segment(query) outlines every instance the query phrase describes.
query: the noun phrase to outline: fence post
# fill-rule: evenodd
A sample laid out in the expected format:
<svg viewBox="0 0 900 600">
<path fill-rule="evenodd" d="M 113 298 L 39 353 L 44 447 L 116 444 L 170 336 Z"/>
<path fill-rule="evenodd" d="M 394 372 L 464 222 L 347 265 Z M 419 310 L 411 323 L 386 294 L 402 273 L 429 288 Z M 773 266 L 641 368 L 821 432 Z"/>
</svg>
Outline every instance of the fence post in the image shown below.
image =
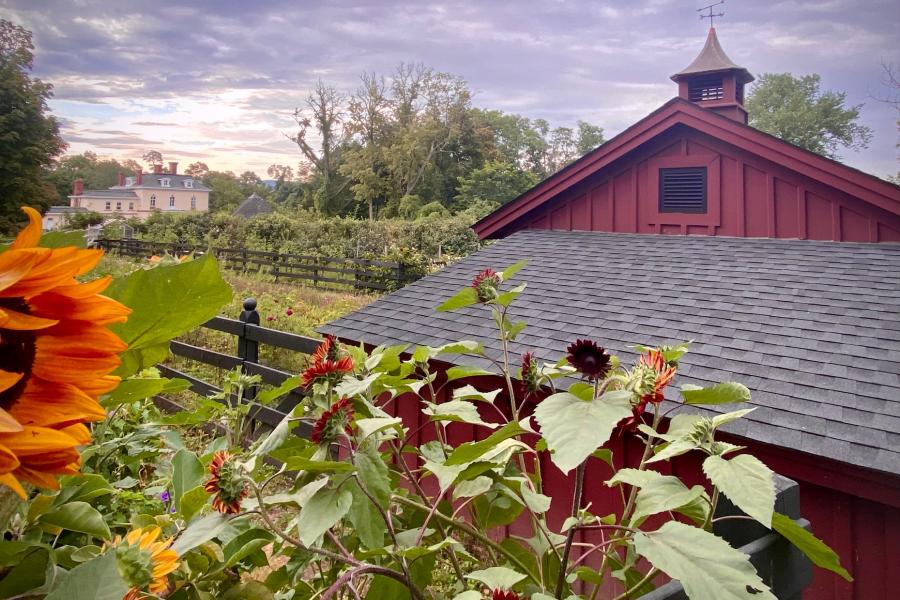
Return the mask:
<svg viewBox="0 0 900 600">
<path fill-rule="evenodd" d="M 255 298 L 250 297 L 244 300 L 243 305 L 243 310 L 239 316 L 239 321 L 245 324 L 240 335 L 238 335 L 238 343 L 237 352 L 238 356 L 242 361 L 242 371 L 243 369 L 243 363 L 249 362 L 254 363 L 259 363 L 259 342 L 246 338 L 246 325 L 260 325 L 260 315 L 256 309 L 257 303 Z M 244 399 L 251 400 L 255 398 L 257 391 L 255 386 L 244 391 Z"/>
<path fill-rule="evenodd" d="M 397 265 L 397 290 L 401 289 L 404 285 L 404 266 L 402 262 L 398 260 Z"/>
</svg>

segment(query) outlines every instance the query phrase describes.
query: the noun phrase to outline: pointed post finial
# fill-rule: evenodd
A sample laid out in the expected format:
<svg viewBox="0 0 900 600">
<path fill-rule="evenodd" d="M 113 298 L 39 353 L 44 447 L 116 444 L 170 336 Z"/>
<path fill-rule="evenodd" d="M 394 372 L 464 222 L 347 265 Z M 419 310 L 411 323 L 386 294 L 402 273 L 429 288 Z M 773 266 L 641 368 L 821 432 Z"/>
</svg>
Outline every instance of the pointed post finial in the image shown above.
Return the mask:
<svg viewBox="0 0 900 600">
<path fill-rule="evenodd" d="M 713 22 L 715 17 L 720 17 L 724 16 L 724 12 L 720 12 L 716 13 L 713 12 L 714 7 L 725 4 L 725 0 L 720 0 L 720 1 L 701 8 L 697 9 L 697 12 L 708 11 L 708 14 L 700 14 L 699 18 L 702 19 L 708 18 L 710 21 L 710 28 L 715 27 Z"/>
</svg>

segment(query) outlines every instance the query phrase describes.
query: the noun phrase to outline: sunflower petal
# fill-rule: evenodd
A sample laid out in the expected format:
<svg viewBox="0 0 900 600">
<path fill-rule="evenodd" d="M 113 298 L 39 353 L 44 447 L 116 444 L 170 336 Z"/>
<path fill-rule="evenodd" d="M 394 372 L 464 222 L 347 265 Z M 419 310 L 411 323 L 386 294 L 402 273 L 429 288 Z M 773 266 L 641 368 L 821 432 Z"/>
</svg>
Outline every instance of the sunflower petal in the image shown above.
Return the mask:
<svg viewBox="0 0 900 600">
<path fill-rule="evenodd" d="M 41 330 L 52 326 L 58 323 L 58 320 L 38 317 L 8 309 L 0 309 L 0 324 L 4 329 L 15 330 Z"/>
<path fill-rule="evenodd" d="M 25 251 L 9 250 L 0 254 L 0 291 L 14 284 L 27 275 L 38 259 L 38 255 Z"/>
<path fill-rule="evenodd" d="M 10 372 L 0 369 L 0 393 L 12 387 L 21 380 L 24 375 L 23 373 L 16 373 Z"/>
<path fill-rule="evenodd" d="M 8 412 L 0 407 L 0 433 L 21 432 L 23 428 L 21 423 L 17 420 Z"/>
<path fill-rule="evenodd" d="M 7 473 L 9 474 L 0 475 L 0 483 L 10 488 L 23 500 L 27 500 L 27 495 L 24 489 L 12 473 Z"/>
<path fill-rule="evenodd" d="M 9 248 L 13 250 L 33 247 L 37 245 L 42 234 L 42 221 L 40 213 L 33 208 L 25 206 L 21 208 L 29 218 L 29 224 L 21 231 L 13 242 Z"/>
</svg>

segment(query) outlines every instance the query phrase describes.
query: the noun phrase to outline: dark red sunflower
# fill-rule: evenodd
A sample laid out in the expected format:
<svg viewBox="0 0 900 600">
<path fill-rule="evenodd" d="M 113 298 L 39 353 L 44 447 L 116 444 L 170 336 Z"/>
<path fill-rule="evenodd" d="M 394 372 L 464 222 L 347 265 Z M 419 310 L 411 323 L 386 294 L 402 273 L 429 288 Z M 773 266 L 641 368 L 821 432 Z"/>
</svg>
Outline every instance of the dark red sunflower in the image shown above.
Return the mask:
<svg viewBox="0 0 900 600">
<path fill-rule="evenodd" d="M 321 415 L 314 425 L 311 437 L 312 442 L 318 444 L 329 444 L 335 441 L 342 433 L 348 436 L 352 435 L 352 427 L 354 412 L 350 399 L 345 397 L 335 403 Z"/>
<path fill-rule="evenodd" d="M 501 275 L 489 268 L 476 275 L 472 282 L 471 287 L 476 291 L 477 297 L 479 302 L 484 303 L 494 300 L 499 296 L 499 288 L 502 282 Z"/>
<path fill-rule="evenodd" d="M 240 504 L 242 499 L 248 495 L 246 484 L 235 469 L 235 464 L 230 454 L 225 451 L 219 451 L 214 454 L 208 469 L 211 476 L 204 488 L 208 493 L 213 494 L 212 504 L 216 511 L 225 514 L 236 514 L 240 512 Z"/>
<path fill-rule="evenodd" d="M 494 589 L 492 592 L 491 600 L 522 600 L 520 595 L 515 592 L 510 590 Z"/>
<path fill-rule="evenodd" d="M 567 347 L 567 360 L 575 369 L 590 380 L 603 378 L 611 368 L 611 356 L 605 349 L 592 340 L 584 339 L 579 339 Z"/>
<path fill-rule="evenodd" d="M 339 344 L 334 336 L 326 336 L 325 340 L 317 348 L 311 358 L 309 366 L 302 375 L 302 384 L 304 388 L 309 388 L 313 383 L 322 379 L 329 379 L 334 383 L 347 373 L 351 373 L 355 366 L 352 358 L 349 354 L 341 356 L 342 352 Z"/>
<path fill-rule="evenodd" d="M 533 394 L 540 391 L 540 375 L 537 363 L 532 352 L 527 352 L 522 355 L 522 360 L 520 374 L 520 384 L 521 390 L 524 395 Z"/>
<path fill-rule="evenodd" d="M 635 431 L 640 424 L 644 423 L 644 419 L 643 415 L 649 400 L 646 398 L 642 398 L 633 407 L 631 416 L 621 422 L 620 427 L 620 433 L 626 431 Z"/>
<path fill-rule="evenodd" d="M 641 355 L 639 364 L 653 373 L 653 384 L 651 389 L 641 397 L 643 402 L 644 400 L 659 404 L 664 398 L 664 389 L 671 381 L 676 373 L 676 368 L 667 364 L 661 350 L 657 349 L 651 349 L 645 354 Z"/>
</svg>

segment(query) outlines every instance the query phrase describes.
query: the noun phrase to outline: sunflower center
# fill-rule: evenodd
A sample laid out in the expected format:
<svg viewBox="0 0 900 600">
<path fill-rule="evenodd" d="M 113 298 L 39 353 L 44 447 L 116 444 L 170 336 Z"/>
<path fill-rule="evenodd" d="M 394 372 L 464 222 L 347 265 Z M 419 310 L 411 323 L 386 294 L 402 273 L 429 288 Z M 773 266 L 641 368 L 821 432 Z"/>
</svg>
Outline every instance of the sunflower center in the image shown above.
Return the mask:
<svg viewBox="0 0 900 600">
<path fill-rule="evenodd" d="M 36 353 L 36 335 L 31 331 L 12 330 L 0 328 L 0 369 L 10 372 L 25 374 L 16 384 L 0 393 L 0 408 L 7 409 L 11 408 L 15 401 L 21 394 L 31 373 Z M 24 300 L 17 298 L 0 299 L 0 307 L 28 314 L 28 307 Z"/>
</svg>

